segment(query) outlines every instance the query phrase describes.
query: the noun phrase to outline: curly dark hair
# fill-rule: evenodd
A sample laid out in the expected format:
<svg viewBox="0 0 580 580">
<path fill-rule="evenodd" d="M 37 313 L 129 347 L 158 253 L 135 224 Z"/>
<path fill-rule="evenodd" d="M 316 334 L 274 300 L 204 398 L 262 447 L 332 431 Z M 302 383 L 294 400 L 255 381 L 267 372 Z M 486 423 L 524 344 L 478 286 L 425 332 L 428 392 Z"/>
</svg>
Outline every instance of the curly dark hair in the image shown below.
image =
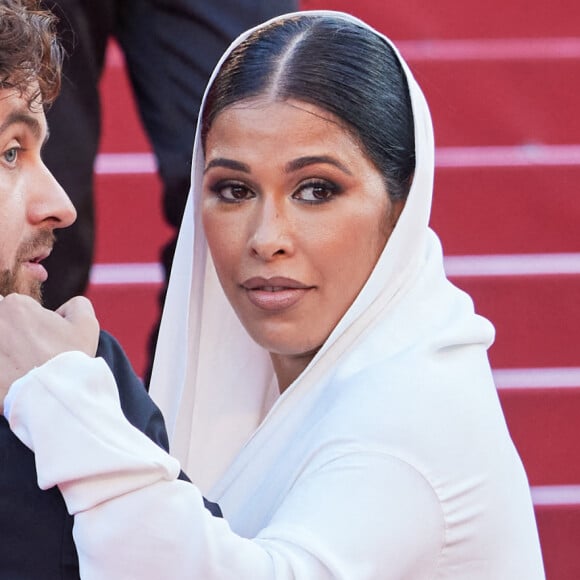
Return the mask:
<svg viewBox="0 0 580 580">
<path fill-rule="evenodd" d="M 0 0 L 0 89 L 15 89 L 22 94 L 29 92 L 32 84 L 38 82 L 39 90 L 28 96 L 31 104 L 40 98 L 45 106 L 51 104 L 59 93 L 61 81 L 63 50 L 56 34 L 56 16 L 41 7 L 40 0 Z"/>
</svg>

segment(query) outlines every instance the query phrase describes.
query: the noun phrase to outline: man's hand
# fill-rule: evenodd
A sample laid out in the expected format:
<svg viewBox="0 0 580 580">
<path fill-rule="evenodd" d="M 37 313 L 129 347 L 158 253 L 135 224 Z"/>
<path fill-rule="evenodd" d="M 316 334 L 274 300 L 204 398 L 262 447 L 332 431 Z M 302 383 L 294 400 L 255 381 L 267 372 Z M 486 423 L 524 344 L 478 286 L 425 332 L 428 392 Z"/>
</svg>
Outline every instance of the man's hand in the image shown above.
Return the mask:
<svg viewBox="0 0 580 580">
<path fill-rule="evenodd" d="M 83 297 L 74 297 L 63 305 L 55 312 L 45 309 L 36 301 L 27 295 L 11 294 L 4 298 L 0 297 L 0 413 L 3 413 L 3 402 L 11 384 L 34 368 L 41 365 L 60 353 L 68 351 L 81 351 L 91 356 L 95 356 L 99 335 L 99 326 L 91 302 Z"/>
</svg>

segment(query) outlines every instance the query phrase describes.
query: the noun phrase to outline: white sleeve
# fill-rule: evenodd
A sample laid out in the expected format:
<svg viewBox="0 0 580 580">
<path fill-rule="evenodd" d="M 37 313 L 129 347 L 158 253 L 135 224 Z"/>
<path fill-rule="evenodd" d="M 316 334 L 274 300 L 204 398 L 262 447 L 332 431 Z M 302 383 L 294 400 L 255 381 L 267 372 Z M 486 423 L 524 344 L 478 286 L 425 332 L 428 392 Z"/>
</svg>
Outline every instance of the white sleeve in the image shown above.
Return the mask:
<svg viewBox="0 0 580 580">
<path fill-rule="evenodd" d="M 6 407 L 11 429 L 36 455 L 39 485 L 43 488 L 58 485 L 75 520 L 74 532 L 82 580 L 174 580 L 205 579 L 268 580 L 381 579 L 424 578 L 441 550 L 443 528 L 440 507 L 431 489 L 413 469 L 393 458 L 372 454 L 341 457 L 312 471 L 290 491 L 268 525 L 252 540 L 233 534 L 225 519 L 215 518 L 204 508 L 202 495 L 194 485 L 176 479 L 180 470 L 177 462 L 126 421 L 120 409 L 115 381 L 104 361 L 87 357 L 80 353 L 65 353 L 26 375 L 11 387 Z"/>
</svg>

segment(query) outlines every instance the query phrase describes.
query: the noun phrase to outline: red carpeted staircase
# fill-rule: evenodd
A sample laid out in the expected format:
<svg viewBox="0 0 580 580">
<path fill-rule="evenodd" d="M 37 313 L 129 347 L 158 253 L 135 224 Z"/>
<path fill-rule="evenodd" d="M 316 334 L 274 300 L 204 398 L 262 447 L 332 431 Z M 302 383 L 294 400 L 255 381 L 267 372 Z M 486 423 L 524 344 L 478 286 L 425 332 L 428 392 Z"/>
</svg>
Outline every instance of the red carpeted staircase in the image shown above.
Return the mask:
<svg viewBox="0 0 580 580">
<path fill-rule="evenodd" d="M 490 355 L 507 421 L 528 473 L 534 499 L 548 580 L 578 580 L 580 576 L 580 359 L 580 116 L 576 110 L 580 91 L 580 4 L 575 0 L 532 1 L 504 0 L 476 3 L 453 1 L 396 0 L 385 4 L 382 0 L 302 0 L 302 9 L 326 8 L 352 11 L 396 40 L 425 92 L 432 110 L 436 132 L 437 166 L 432 225 L 443 241 L 449 277 L 473 296 L 477 310 L 496 324 L 497 338 Z M 137 118 L 119 50 L 112 44 L 103 81 L 104 136 L 96 169 L 98 232 L 96 260 L 89 292 L 103 325 L 122 341 L 138 372 L 145 369 L 147 336 L 158 315 L 157 296 L 162 274 L 158 263 L 159 249 L 171 234 L 161 217 L 160 187 L 150 149 Z"/>
</svg>

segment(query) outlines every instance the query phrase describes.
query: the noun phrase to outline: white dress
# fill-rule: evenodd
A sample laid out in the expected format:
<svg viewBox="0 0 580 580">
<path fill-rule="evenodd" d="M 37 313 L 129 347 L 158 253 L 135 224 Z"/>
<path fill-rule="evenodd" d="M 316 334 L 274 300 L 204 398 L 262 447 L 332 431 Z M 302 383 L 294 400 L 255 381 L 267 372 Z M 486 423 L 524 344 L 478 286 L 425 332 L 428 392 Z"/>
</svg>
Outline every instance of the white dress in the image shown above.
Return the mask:
<svg viewBox="0 0 580 580">
<path fill-rule="evenodd" d="M 475 314 L 469 297 L 446 281 L 439 239 L 428 228 L 434 166 L 432 129 L 427 104 L 405 63 L 415 122 L 416 170 L 409 198 L 389 242 L 367 284 L 312 362 L 281 397 L 275 393 L 270 359 L 248 337 L 222 295 L 199 223 L 197 204 L 203 161 L 197 136 L 193 162 L 192 189 L 175 258 L 153 376 L 152 393 L 166 415 L 174 453 L 197 486 L 176 480 L 180 463 L 157 448 L 123 419 L 116 398 L 117 390 L 105 364 L 78 353 L 64 353 L 14 383 L 5 406 L 12 429 L 36 454 L 40 486 L 58 485 L 75 519 L 75 536 L 84 580 L 236 579 L 453 580 L 539 580 L 545 577 L 527 478 L 507 430 L 485 353 L 493 339 L 493 326 Z M 225 519 L 213 518 L 203 507 L 201 492 L 221 505 Z"/>
</svg>

